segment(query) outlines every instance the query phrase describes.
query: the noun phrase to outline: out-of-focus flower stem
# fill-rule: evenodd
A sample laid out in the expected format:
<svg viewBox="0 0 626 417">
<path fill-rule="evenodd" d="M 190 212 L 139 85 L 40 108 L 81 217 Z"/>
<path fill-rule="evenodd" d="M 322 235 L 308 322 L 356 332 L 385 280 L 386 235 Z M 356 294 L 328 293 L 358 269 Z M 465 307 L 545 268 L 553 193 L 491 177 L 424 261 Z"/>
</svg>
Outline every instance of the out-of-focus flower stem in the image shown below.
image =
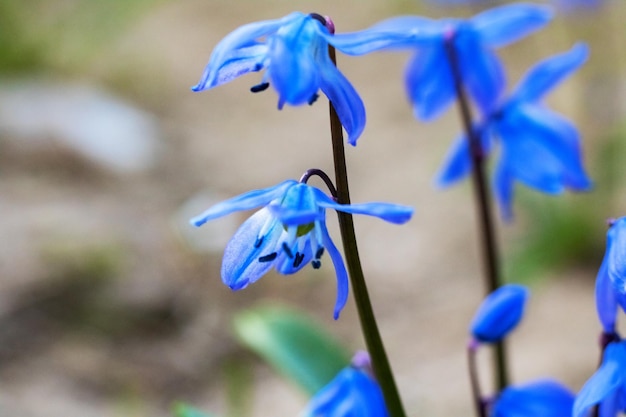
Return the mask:
<svg viewBox="0 0 626 417">
<path fill-rule="evenodd" d="M 379 331 L 369 296 L 359 256 L 352 215 L 338 211 L 338 219 L 347 267 L 364 338 L 372 363 L 372 367 L 377 380 L 381 387 L 390 417 L 404 417 L 405 413 L 394 378 Z M 350 204 L 350 200 L 342 124 L 331 102 L 330 105 L 330 124 L 334 162 L 338 204 Z M 329 51 L 332 60 L 336 63 L 335 52 L 334 48 L 330 46 Z"/>
<path fill-rule="evenodd" d="M 486 417 L 486 409 L 484 400 L 481 392 L 476 363 L 476 355 L 478 347 L 478 342 L 473 339 L 469 343 L 467 348 L 468 362 L 468 371 L 470 379 L 472 394 L 474 401 L 477 417 Z"/>
<path fill-rule="evenodd" d="M 498 250 L 495 235 L 489 188 L 485 173 L 485 160 L 480 137 L 473 127 L 471 113 L 468 101 L 464 91 L 460 68 L 453 40 L 453 33 L 446 40 L 446 50 L 454 82 L 457 97 L 457 101 L 463 124 L 469 144 L 472 161 L 472 179 L 477 207 L 483 259 L 484 273 L 487 287 L 486 291 L 487 295 L 503 285 L 499 273 Z M 504 340 L 495 344 L 494 369 L 496 385 L 500 391 L 508 385 L 508 373 L 506 349 Z"/>
</svg>

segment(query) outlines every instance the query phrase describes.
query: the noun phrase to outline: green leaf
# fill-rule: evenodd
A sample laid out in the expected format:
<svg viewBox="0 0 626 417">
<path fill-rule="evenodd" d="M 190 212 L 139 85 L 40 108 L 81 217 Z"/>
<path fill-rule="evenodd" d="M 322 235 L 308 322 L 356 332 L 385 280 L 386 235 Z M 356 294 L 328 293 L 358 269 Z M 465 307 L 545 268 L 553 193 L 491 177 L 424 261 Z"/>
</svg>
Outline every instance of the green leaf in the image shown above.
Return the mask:
<svg viewBox="0 0 626 417">
<path fill-rule="evenodd" d="M 214 417 L 213 415 L 201 412 L 201 411 L 193 407 L 181 402 L 176 402 L 173 407 L 173 413 L 175 417 Z"/>
<path fill-rule="evenodd" d="M 244 344 L 263 358 L 278 371 L 298 384 L 307 392 L 312 395 L 318 391 L 334 378 L 339 371 L 349 364 L 350 354 L 334 338 L 308 317 L 296 311 L 282 307 L 260 307 L 242 312 L 235 317 L 234 326 L 237 335 Z"/>
</svg>

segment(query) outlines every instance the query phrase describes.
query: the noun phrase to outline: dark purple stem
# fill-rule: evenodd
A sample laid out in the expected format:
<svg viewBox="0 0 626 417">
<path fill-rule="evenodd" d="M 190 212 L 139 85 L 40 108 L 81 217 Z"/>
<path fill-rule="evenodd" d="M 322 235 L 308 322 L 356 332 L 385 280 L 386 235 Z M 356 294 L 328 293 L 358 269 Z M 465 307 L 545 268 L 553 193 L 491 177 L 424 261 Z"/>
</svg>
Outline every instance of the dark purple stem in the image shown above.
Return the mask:
<svg viewBox="0 0 626 417">
<path fill-rule="evenodd" d="M 445 46 L 455 87 L 458 104 L 465 132 L 469 143 L 472 162 L 472 177 L 477 206 L 481 235 L 481 242 L 484 271 L 487 286 L 486 293 L 488 294 L 496 290 L 501 284 L 498 261 L 497 246 L 495 236 L 493 218 L 490 202 L 490 192 L 485 173 L 485 157 L 482 147 L 480 138 L 473 126 L 470 108 L 463 86 L 463 82 L 454 41 L 454 33 L 450 33 L 445 40 Z M 501 341 L 495 345 L 494 369 L 496 385 L 500 391 L 508 385 L 508 373 L 505 343 Z"/>
</svg>

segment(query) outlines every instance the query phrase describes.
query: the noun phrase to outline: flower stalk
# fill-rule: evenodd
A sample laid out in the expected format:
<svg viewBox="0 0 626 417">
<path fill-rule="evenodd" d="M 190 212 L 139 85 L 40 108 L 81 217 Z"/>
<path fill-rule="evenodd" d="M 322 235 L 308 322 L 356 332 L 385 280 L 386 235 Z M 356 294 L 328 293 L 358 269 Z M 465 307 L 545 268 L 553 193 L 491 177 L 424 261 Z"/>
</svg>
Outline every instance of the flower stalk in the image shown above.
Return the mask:
<svg viewBox="0 0 626 417">
<path fill-rule="evenodd" d="M 404 417 L 405 413 L 385 349 L 380 335 L 367 288 L 359 256 L 352 215 L 347 213 L 337 212 L 345 259 L 363 334 L 367 349 L 371 358 L 373 370 L 377 380 L 381 387 L 390 416 L 395 417 Z M 342 204 L 350 204 L 350 200 L 342 125 L 333 104 L 329 101 L 330 113 L 330 125 L 335 173 L 335 181 L 337 193 L 337 203 Z M 336 65 L 336 56 L 334 47 L 329 46 L 329 53 L 332 60 Z"/>
<path fill-rule="evenodd" d="M 452 32 L 446 39 L 445 43 L 446 51 L 453 79 L 463 126 L 469 143 L 472 166 L 472 179 L 479 223 L 484 273 L 486 284 L 486 295 L 494 291 L 502 284 L 499 274 L 499 265 L 492 210 L 489 195 L 489 187 L 485 173 L 485 157 L 479 136 L 473 127 L 470 107 L 463 86 L 462 76 L 454 43 L 454 35 Z M 508 372 L 506 356 L 506 348 L 503 340 L 495 344 L 494 367 L 494 377 L 499 390 L 504 389 L 508 384 Z"/>
</svg>

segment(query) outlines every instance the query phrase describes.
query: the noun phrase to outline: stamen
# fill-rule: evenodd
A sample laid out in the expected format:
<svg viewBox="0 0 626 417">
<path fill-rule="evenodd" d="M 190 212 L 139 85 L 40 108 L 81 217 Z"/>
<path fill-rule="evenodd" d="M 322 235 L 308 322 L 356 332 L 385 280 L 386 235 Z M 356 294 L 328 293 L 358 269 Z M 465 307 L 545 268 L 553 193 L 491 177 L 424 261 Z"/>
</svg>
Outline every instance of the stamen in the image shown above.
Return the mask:
<svg viewBox="0 0 626 417">
<path fill-rule="evenodd" d="M 309 104 L 307 105 L 312 105 L 316 102 L 319 97 L 319 94 L 315 93 L 314 95 L 310 97 L 307 103 Z"/>
<path fill-rule="evenodd" d="M 316 252 L 315 257 L 316 259 L 320 259 L 322 256 L 324 252 L 324 247 L 322 247 L 320 246 Z"/>
<path fill-rule="evenodd" d="M 289 258 L 294 258 L 294 256 L 291 250 L 285 241 L 284 243 L 283 241 L 282 248 L 286 254 Z"/>
<path fill-rule="evenodd" d="M 269 82 L 264 82 L 250 88 L 250 90 L 252 93 L 256 93 L 264 91 L 270 86 Z"/>
<path fill-rule="evenodd" d="M 278 254 L 275 252 L 262 256 L 258 258 L 258 261 L 262 263 L 268 262 L 272 261 L 276 259 Z"/>
<path fill-rule="evenodd" d="M 321 266 L 321 261 L 316 259 L 311 262 L 313 268 L 315 269 L 319 269 Z"/>
<path fill-rule="evenodd" d="M 261 237 L 257 237 L 257 239 L 254 244 L 255 249 L 256 248 L 259 248 L 261 245 L 264 239 L 264 236 L 259 236 Z"/>
<path fill-rule="evenodd" d="M 295 268 L 299 267 L 304 259 L 304 254 L 302 253 L 297 252 L 295 255 L 295 258 L 293 263 L 293 267 Z"/>
</svg>

